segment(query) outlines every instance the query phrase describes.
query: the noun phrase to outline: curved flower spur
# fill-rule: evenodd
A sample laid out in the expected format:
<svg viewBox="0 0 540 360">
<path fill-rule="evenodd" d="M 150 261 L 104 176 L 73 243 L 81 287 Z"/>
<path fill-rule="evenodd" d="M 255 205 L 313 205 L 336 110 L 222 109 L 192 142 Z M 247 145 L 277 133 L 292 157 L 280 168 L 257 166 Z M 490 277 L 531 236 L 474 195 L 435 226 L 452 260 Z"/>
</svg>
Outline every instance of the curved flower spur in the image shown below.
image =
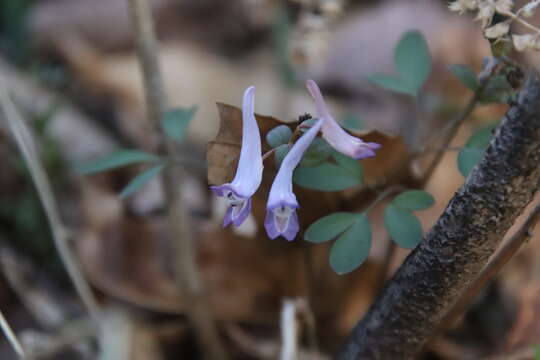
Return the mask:
<svg viewBox="0 0 540 360">
<path fill-rule="evenodd" d="M 232 222 L 235 226 L 239 226 L 245 221 L 249 214 L 251 209 L 251 197 L 259 187 L 262 180 L 263 166 L 260 133 L 254 114 L 254 99 L 255 87 L 251 86 L 245 90 L 243 98 L 242 111 L 242 140 L 240 156 L 235 176 L 232 182 L 217 186 L 211 186 L 212 191 L 218 196 L 223 197 L 228 201 L 228 207 L 224 218 L 223 227 L 227 226 Z"/>
<path fill-rule="evenodd" d="M 375 150 L 379 149 L 382 145 L 372 142 L 365 142 L 358 138 L 350 135 L 338 124 L 330 114 L 319 88 L 315 81 L 309 79 L 306 83 L 307 88 L 314 99 L 319 117 L 326 119 L 326 120 L 322 125 L 322 137 L 335 149 L 345 155 L 358 160 L 375 156 Z"/>
<path fill-rule="evenodd" d="M 293 192 L 292 180 L 293 172 L 324 123 L 327 119 L 321 118 L 302 136 L 299 138 L 283 160 L 271 188 L 267 204 L 267 212 L 265 220 L 265 227 L 268 235 L 272 240 L 281 235 L 289 241 L 294 239 L 299 230 L 299 225 L 296 210 L 299 206 L 295 195 Z"/>
</svg>

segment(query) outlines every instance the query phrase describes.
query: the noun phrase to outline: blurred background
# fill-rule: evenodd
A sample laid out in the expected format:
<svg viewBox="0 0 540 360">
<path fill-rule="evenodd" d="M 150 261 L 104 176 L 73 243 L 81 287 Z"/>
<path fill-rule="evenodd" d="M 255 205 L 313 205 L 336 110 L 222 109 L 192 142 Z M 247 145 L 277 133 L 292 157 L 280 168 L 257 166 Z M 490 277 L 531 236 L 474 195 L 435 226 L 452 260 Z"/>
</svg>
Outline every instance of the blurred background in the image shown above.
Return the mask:
<svg viewBox="0 0 540 360">
<path fill-rule="evenodd" d="M 337 276 L 328 266 L 328 246 L 304 243 L 300 236 L 291 244 L 282 239 L 270 241 L 261 229 L 264 198 L 254 201 L 254 215 L 240 229 L 221 229 L 224 205 L 209 194 L 206 167 L 206 144 L 214 138 L 220 125 L 216 102 L 240 106 L 244 88 L 256 85 L 255 112 L 289 122 L 316 110 L 303 84 L 308 77 L 317 80 L 336 119 L 351 131 L 378 130 L 385 146 L 377 158 L 365 161 L 367 186 L 376 184 L 463 107 L 472 94 L 446 69 L 448 64 L 466 64 L 477 72 L 490 50 L 478 24 L 471 17 L 450 12 L 445 1 L 397 0 L 150 0 L 160 42 L 159 55 L 170 106 L 198 106 L 183 146 L 188 160 L 183 190 L 197 247 L 197 258 L 213 316 L 217 319 L 220 334 L 233 359 L 277 359 L 281 350 L 280 315 L 285 301 L 297 301 L 301 359 L 328 359 L 372 302 L 384 282 L 409 252 L 400 248 L 388 255 L 389 242 L 382 226 L 382 208 L 372 211 L 373 246 L 367 263 L 349 275 Z M 152 151 L 157 138 L 153 127 L 146 119 L 142 84 L 127 0 L 1 0 L 0 5 L 0 74 L 37 139 L 43 165 L 50 176 L 64 221 L 71 230 L 78 258 L 106 313 L 98 341 L 54 248 L 47 221 L 22 158 L 2 121 L 0 133 L 0 308 L 27 348 L 40 355 L 38 359 L 201 359 L 185 310 L 185 306 L 172 278 L 173 259 L 164 214 L 164 195 L 157 179 L 124 201 L 117 194 L 137 172 L 137 165 L 85 177 L 74 170 L 77 166 L 120 147 Z M 454 327 L 429 344 L 421 359 L 533 359 L 535 343 L 540 343 L 539 247 L 535 238 L 510 263 Z M 374 73 L 395 74 L 393 49 L 404 32 L 416 28 L 426 37 L 433 60 L 433 69 L 423 93 L 416 101 L 371 85 L 365 78 Z M 436 206 L 419 214 L 425 230 L 429 229 L 463 180 L 456 167 L 456 152 L 448 152 L 426 188 L 436 197 Z M 366 188 L 328 194 L 311 191 L 303 192 L 303 228 L 329 212 L 361 208 Z M 498 104 L 479 107 L 459 132 L 452 146 L 461 146 L 474 129 L 499 119 L 508 106 Z M 0 359 L 17 358 L 4 339 L 0 340 Z M 521 63 L 536 66 L 540 60 L 536 54 L 516 55 Z M 414 167 L 400 181 L 414 174 Z"/>
</svg>

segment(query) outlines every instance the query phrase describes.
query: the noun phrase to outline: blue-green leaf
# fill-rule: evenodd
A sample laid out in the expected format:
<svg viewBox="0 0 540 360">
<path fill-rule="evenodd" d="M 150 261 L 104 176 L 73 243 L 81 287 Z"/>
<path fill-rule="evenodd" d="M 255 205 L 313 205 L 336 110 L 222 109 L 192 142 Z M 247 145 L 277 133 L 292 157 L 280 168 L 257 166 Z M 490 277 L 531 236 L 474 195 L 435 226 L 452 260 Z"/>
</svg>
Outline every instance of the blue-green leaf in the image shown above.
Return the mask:
<svg viewBox="0 0 540 360">
<path fill-rule="evenodd" d="M 158 165 L 146 170 L 138 175 L 130 181 L 126 187 L 121 191 L 120 196 L 122 198 L 126 198 L 136 192 L 140 188 L 147 183 L 164 169 L 165 165 Z"/>
<path fill-rule="evenodd" d="M 478 88 L 478 83 L 476 75 L 472 69 L 467 66 L 458 64 L 452 64 L 448 66 L 448 70 L 455 76 L 468 88 L 473 91 L 476 91 Z"/>
<path fill-rule="evenodd" d="M 360 266 L 368 257 L 371 246 L 371 231 L 369 221 L 366 214 L 361 214 L 357 221 L 335 241 L 330 251 L 329 261 L 331 267 L 336 273 L 341 275 L 351 272 Z"/>
<path fill-rule="evenodd" d="M 458 168 L 463 177 L 467 177 L 471 170 L 475 167 L 477 163 L 479 163 L 483 156 L 484 150 L 476 148 L 464 148 L 459 152 L 457 160 L 458 164 Z"/>
<path fill-rule="evenodd" d="M 359 214 L 342 212 L 337 212 L 319 219 L 310 225 L 304 234 L 304 239 L 309 242 L 316 243 L 321 243 L 332 239 L 347 229 L 359 219 Z"/>
<path fill-rule="evenodd" d="M 348 112 L 350 113 L 346 113 L 344 117 L 342 118 L 340 122 L 343 127 L 349 130 L 360 130 L 364 128 L 364 122 L 361 117 L 360 117 L 356 114 L 352 113 Z"/>
<path fill-rule="evenodd" d="M 76 170 L 81 173 L 88 174 L 100 172 L 128 165 L 137 163 L 150 162 L 159 160 L 158 156 L 137 150 L 117 150 L 103 157 L 89 163 L 79 166 Z"/>
<path fill-rule="evenodd" d="M 374 84 L 385 89 L 400 93 L 406 94 L 415 97 L 417 96 L 416 89 L 406 82 L 400 78 L 383 74 L 374 74 L 367 77 L 368 80 Z"/>
<path fill-rule="evenodd" d="M 461 174 L 466 178 L 470 172 L 481 159 L 486 148 L 493 137 L 492 132 L 496 125 L 496 123 L 482 128 L 474 133 L 467 141 L 464 147 L 459 153 L 457 158 L 458 168 Z"/>
<path fill-rule="evenodd" d="M 278 170 L 281 165 L 281 163 L 289 151 L 289 146 L 286 144 L 276 147 L 274 155 L 275 165 Z"/>
<path fill-rule="evenodd" d="M 167 136 L 176 141 L 180 141 L 184 136 L 188 126 L 194 115 L 197 109 L 196 106 L 189 108 L 177 108 L 169 110 L 164 116 L 161 122 L 162 129 Z"/>
<path fill-rule="evenodd" d="M 273 148 L 275 148 L 281 145 L 288 143 L 292 135 L 292 131 L 288 126 L 284 125 L 280 125 L 275 127 L 268 132 L 266 136 L 266 140 L 269 145 Z"/>
<path fill-rule="evenodd" d="M 403 35 L 395 49 L 395 63 L 401 78 L 408 84 L 416 95 L 427 79 L 431 71 L 432 66 L 432 62 L 427 43 L 423 35 L 418 30 L 412 30 Z"/>
<path fill-rule="evenodd" d="M 423 233 L 421 225 L 419 221 L 411 211 L 404 208 L 389 204 L 386 208 L 384 214 L 384 225 L 390 236 L 400 247 L 407 248 L 413 248 L 421 242 Z"/>
<path fill-rule="evenodd" d="M 295 170 L 293 177 L 294 183 L 305 188 L 323 191 L 340 191 L 361 184 L 361 178 L 353 174 L 348 170 L 335 164 L 325 163 L 321 165 L 313 167 L 300 167 Z"/>
<path fill-rule="evenodd" d="M 336 151 L 333 151 L 332 156 L 336 161 L 338 165 L 348 171 L 354 176 L 362 179 L 363 173 L 363 168 L 359 161 L 342 154 Z"/>
<path fill-rule="evenodd" d="M 413 211 L 422 210 L 426 209 L 432 206 L 435 202 L 433 196 L 429 193 L 425 191 L 421 190 L 409 190 L 411 191 L 406 191 L 395 197 L 392 203 L 397 206 Z"/>
<path fill-rule="evenodd" d="M 332 147 L 323 139 L 317 136 L 310 145 L 302 158 L 299 165 L 302 166 L 316 166 L 321 164 L 329 158 L 333 151 Z"/>
</svg>

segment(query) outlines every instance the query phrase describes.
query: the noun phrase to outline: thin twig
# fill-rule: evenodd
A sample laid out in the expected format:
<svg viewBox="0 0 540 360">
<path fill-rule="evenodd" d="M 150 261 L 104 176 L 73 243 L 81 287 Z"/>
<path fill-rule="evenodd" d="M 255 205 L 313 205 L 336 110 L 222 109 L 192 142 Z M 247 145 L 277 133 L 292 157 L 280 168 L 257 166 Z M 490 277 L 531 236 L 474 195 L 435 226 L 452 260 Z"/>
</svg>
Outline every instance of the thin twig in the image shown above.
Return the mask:
<svg viewBox="0 0 540 360">
<path fill-rule="evenodd" d="M 447 148 L 455 136 L 460 126 L 470 115 L 474 110 L 481 99 L 484 91 L 491 78 L 495 73 L 499 64 L 498 60 L 492 58 L 479 77 L 479 85 L 474 94 L 463 111 L 448 123 L 435 137 L 430 140 L 421 152 L 416 154 L 415 157 L 421 156 L 425 151 L 430 151 L 432 147 L 442 139 L 439 148 Z M 445 152 L 437 152 L 435 156 L 422 176 L 421 184 L 425 185 L 431 177 L 445 154 Z"/>
<path fill-rule="evenodd" d="M 96 325 L 99 324 L 99 306 L 90 286 L 84 277 L 79 263 L 72 251 L 69 244 L 70 235 L 61 219 L 58 207 L 48 178 L 39 158 L 35 143 L 27 126 L 21 115 L 10 98 L 4 79 L 0 77 L 0 99 L 1 107 L 9 128 L 12 133 L 28 167 L 31 176 L 38 193 L 39 197 L 49 223 L 56 248 L 63 263 L 72 281 L 79 296 L 85 305 L 89 313 Z"/>
<path fill-rule="evenodd" d="M 207 359 L 228 359 L 227 355 L 219 337 L 216 326 L 205 296 L 201 279 L 196 264 L 196 251 L 187 210 L 184 203 L 180 187 L 185 176 L 183 167 L 176 165 L 167 166 L 163 180 L 163 184 L 168 202 L 168 220 L 175 250 L 176 279 L 184 297 L 186 305 L 186 311 L 195 329 L 201 350 Z M 137 45 L 140 64 L 143 76 L 146 101 L 149 119 L 161 134 L 163 139 L 168 139 L 162 132 L 159 124 L 168 108 L 158 58 L 158 44 L 156 39 L 151 11 L 147 0 L 129 0 L 130 14 L 135 28 Z M 182 153 L 177 142 L 166 140 L 165 144 L 168 155 L 176 162 L 182 160 Z"/>
<path fill-rule="evenodd" d="M 504 265 L 513 257 L 523 244 L 527 242 L 532 236 L 532 231 L 540 220 L 540 205 L 537 205 L 532 211 L 524 223 L 514 234 L 493 258 L 490 262 L 468 288 L 458 301 L 441 322 L 440 330 L 450 327 L 455 321 L 467 308 L 472 301 L 477 297 L 479 293 L 499 272 Z"/>
<path fill-rule="evenodd" d="M 5 318 L 2 312 L 0 310 L 0 326 L 6 337 L 13 349 L 20 359 L 25 360 L 30 359 L 26 355 L 24 351 L 20 342 Z"/>
</svg>

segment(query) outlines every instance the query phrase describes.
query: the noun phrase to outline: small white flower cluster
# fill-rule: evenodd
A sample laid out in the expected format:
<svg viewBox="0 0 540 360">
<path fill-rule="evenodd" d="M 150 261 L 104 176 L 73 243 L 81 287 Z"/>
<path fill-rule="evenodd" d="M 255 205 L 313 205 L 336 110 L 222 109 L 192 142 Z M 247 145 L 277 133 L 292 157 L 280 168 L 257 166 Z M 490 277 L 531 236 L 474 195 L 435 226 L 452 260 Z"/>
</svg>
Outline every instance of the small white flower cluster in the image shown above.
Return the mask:
<svg viewBox="0 0 540 360">
<path fill-rule="evenodd" d="M 469 11 L 476 11 L 477 15 L 475 19 L 481 21 L 485 38 L 495 41 L 504 41 L 511 42 L 516 50 L 521 51 L 531 50 L 540 51 L 540 29 L 529 23 L 524 19 L 532 16 L 540 4 L 540 0 L 531 0 L 521 8 L 514 12 L 512 9 L 514 5 L 514 0 L 456 0 L 449 4 L 450 10 L 462 13 Z M 510 34 L 510 26 L 512 22 L 518 22 L 533 32 L 526 34 Z M 492 18 L 496 13 L 508 18 L 508 19 L 491 26 Z"/>
</svg>

